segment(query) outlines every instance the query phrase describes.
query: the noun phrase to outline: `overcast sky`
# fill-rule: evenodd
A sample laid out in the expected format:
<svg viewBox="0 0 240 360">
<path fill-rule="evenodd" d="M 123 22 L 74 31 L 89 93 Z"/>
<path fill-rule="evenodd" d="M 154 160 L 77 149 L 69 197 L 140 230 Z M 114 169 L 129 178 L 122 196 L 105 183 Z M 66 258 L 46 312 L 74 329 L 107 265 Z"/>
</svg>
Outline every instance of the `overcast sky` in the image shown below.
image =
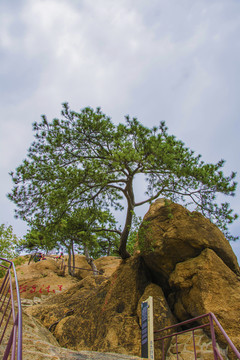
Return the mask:
<svg viewBox="0 0 240 360">
<path fill-rule="evenodd" d="M 6 197 L 13 184 L 8 173 L 21 164 L 33 139 L 32 123 L 39 120 L 43 113 L 50 119 L 60 116 L 61 104 L 67 101 L 75 112 L 86 106 L 99 107 L 117 123 L 123 121 L 126 114 L 137 117 L 144 125 L 151 127 L 165 120 L 170 132 L 202 156 L 206 162 L 216 162 L 222 158 L 226 160 L 224 171 L 227 176 L 233 170 L 239 173 L 236 181 L 240 182 L 240 100 L 240 0 L 234 0 L 47 0 L 0 0 L 0 145 L 0 223 L 12 225 L 16 234 L 21 237 L 26 231 L 26 225 L 20 220 L 14 220 L 14 206 Z M 236 212 L 240 214 L 239 188 L 235 198 L 227 198 Z M 240 235 L 240 222 L 238 219 L 230 230 L 235 235 Z M 231 244 L 240 260 L 240 241 Z M 146 208 L 138 213 L 144 215 Z"/>
</svg>

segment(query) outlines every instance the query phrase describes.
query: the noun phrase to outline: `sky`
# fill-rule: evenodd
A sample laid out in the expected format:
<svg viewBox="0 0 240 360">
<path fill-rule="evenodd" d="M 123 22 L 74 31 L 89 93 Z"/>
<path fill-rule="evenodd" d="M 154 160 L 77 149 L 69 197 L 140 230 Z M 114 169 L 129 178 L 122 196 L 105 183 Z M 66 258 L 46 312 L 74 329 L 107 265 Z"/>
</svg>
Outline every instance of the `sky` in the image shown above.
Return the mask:
<svg viewBox="0 0 240 360">
<path fill-rule="evenodd" d="M 240 100 L 240 0 L 93 0 L 0 0 L 0 207 L 0 224 L 12 225 L 15 233 L 20 237 L 26 233 L 26 223 L 14 217 L 14 204 L 5 196 L 14 187 L 9 173 L 21 164 L 33 139 L 32 123 L 41 120 L 41 115 L 45 114 L 49 120 L 60 116 L 61 104 L 66 101 L 75 112 L 87 106 L 101 107 L 103 112 L 111 117 L 115 124 L 122 122 L 127 114 L 149 127 L 157 126 L 164 119 L 171 133 L 196 152 L 202 154 L 203 161 L 215 163 L 221 159 L 225 159 L 224 174 L 228 175 L 233 171 L 238 171 L 237 180 L 240 184 Z M 234 198 L 227 198 L 235 212 L 240 214 L 239 187 Z M 240 219 L 229 228 L 234 236 L 240 235 Z M 240 240 L 231 244 L 240 261 Z M 139 182 L 137 195 L 143 197 L 143 188 Z M 145 215 L 146 207 L 138 210 L 138 215 Z"/>
</svg>

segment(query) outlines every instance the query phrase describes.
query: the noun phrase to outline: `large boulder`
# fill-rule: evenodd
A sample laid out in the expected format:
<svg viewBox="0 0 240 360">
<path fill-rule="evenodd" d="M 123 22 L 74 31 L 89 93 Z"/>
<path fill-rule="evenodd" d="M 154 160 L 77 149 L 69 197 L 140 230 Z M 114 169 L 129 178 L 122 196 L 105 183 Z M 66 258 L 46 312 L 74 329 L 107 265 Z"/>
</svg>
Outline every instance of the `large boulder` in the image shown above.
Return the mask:
<svg viewBox="0 0 240 360">
<path fill-rule="evenodd" d="M 239 268 L 236 257 L 232 250 L 231 246 L 217 226 L 213 224 L 201 214 L 197 212 L 191 212 L 182 206 L 174 203 L 167 202 L 163 199 L 158 199 L 150 208 L 146 215 L 145 215 L 138 234 L 138 245 L 148 267 L 152 272 L 155 278 L 163 287 L 167 286 L 168 277 L 178 263 L 197 256 L 206 248 L 212 249 L 234 273 L 239 274 Z"/>
<path fill-rule="evenodd" d="M 239 334 L 240 332 L 240 325 L 239 321 L 240 315 L 240 310 L 239 306 L 240 300 L 240 283 L 239 278 L 216 254 L 212 249 L 205 249 L 199 256 L 176 265 L 175 271 L 171 275 L 169 279 L 170 285 L 175 292 L 175 299 L 174 312 L 177 317 L 181 321 L 212 312 L 214 313 L 228 335 L 235 345 L 239 348 L 240 344 Z M 223 338 L 217 329 L 218 341 L 224 343 Z"/>
</svg>

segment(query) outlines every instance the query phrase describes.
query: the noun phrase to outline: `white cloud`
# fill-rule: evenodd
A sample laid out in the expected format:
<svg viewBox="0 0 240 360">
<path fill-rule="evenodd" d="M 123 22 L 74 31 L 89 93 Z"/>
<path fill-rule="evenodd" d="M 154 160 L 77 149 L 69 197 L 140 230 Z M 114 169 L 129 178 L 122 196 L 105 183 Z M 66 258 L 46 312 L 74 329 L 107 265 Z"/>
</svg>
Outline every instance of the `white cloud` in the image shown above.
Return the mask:
<svg viewBox="0 0 240 360">
<path fill-rule="evenodd" d="M 147 126 L 157 125 L 160 120 L 166 120 L 171 132 L 185 141 L 188 146 L 203 154 L 206 161 L 216 161 L 222 157 L 227 159 L 227 170 L 239 168 L 239 120 L 240 106 L 238 98 L 240 83 L 240 74 L 239 70 L 240 56 L 239 38 L 240 34 L 240 2 L 235 0 L 185 0 L 153 1 L 139 0 L 85 0 L 81 1 L 53 0 L 16 1 L 17 10 L 8 1 L 4 6 L 0 3 L 0 100 L 1 108 L 0 149 L 4 156 L 1 160 L 1 169 L 4 174 L 7 168 L 12 169 L 19 165 L 32 139 L 31 123 L 40 119 L 40 114 L 45 113 L 50 118 L 59 116 L 61 103 L 67 100 L 75 111 L 85 106 L 102 106 L 103 110 L 117 122 L 122 120 L 125 114 L 136 116 Z M 4 177 L 3 193 L 7 192 L 10 185 L 8 178 Z M 233 204 L 240 213 L 237 197 Z M 235 229 L 240 230 L 239 222 Z"/>
</svg>

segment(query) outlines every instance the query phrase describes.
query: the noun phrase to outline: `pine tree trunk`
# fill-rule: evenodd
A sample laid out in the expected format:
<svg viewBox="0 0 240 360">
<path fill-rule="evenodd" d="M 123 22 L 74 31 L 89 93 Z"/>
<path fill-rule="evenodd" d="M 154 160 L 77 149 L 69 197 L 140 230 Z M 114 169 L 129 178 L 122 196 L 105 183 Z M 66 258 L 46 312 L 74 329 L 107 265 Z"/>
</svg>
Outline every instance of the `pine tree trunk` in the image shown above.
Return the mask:
<svg viewBox="0 0 240 360">
<path fill-rule="evenodd" d="M 72 275 L 71 262 L 71 248 L 69 245 L 68 250 L 68 274 L 71 275 Z"/>
<path fill-rule="evenodd" d="M 108 243 L 107 256 L 110 256 L 111 249 L 112 245 L 111 241 L 109 238 Z"/>
<path fill-rule="evenodd" d="M 75 272 L 75 257 L 74 246 L 74 242 L 72 239 L 71 243 L 72 247 L 72 261 L 73 259 L 72 264 L 73 262 L 72 269 L 72 276 L 74 276 Z"/>
<path fill-rule="evenodd" d="M 125 191 L 127 195 L 126 196 L 128 203 L 127 214 L 125 223 L 124 228 L 120 237 L 120 245 L 118 251 L 119 251 L 119 255 L 124 259 L 131 257 L 126 248 L 127 244 L 128 236 L 131 229 L 134 207 L 134 196 L 132 182 L 133 179 L 130 179 L 130 180 L 126 187 Z"/>
<path fill-rule="evenodd" d="M 131 256 L 126 249 L 128 236 L 131 228 L 133 214 L 132 211 L 134 210 L 128 207 L 126 220 L 124 228 L 122 233 L 120 237 L 120 245 L 118 250 L 120 255 L 122 259 L 126 259 L 130 257 L 132 257 Z"/>
</svg>

